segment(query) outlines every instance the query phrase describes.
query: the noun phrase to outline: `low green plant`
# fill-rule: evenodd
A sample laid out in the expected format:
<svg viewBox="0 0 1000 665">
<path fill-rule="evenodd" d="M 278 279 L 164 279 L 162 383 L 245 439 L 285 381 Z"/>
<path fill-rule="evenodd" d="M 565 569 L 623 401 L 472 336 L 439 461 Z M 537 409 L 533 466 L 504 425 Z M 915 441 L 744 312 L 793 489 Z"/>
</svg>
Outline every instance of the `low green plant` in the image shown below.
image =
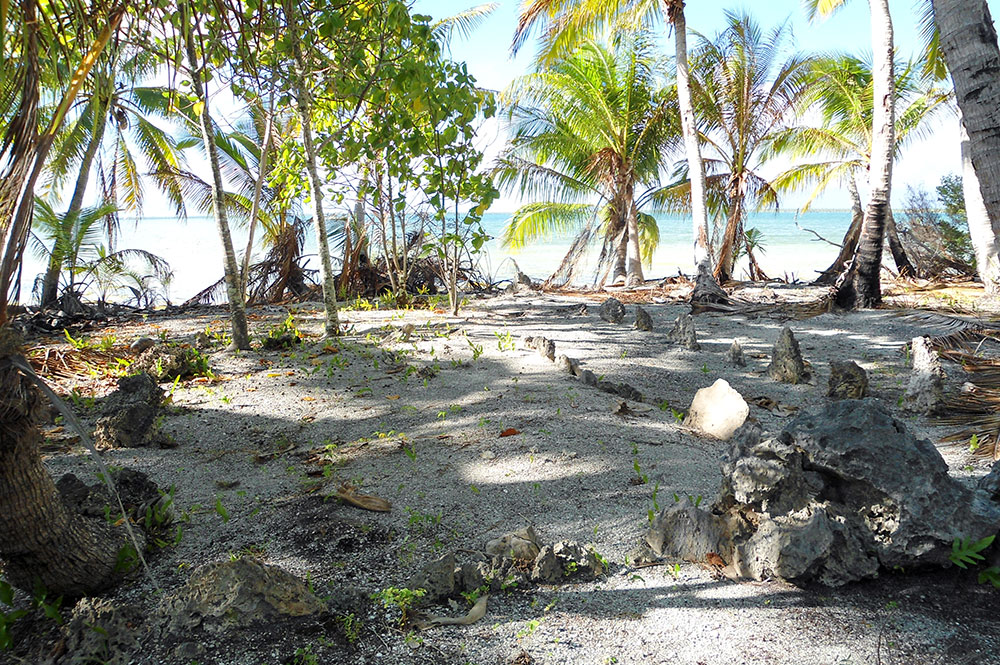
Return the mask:
<svg viewBox="0 0 1000 665">
<path fill-rule="evenodd" d="M 421 588 L 415 589 L 389 587 L 372 594 L 372 599 L 378 601 L 387 609 L 398 609 L 400 613 L 399 626 L 405 625 L 408 620 L 408 614 L 422 597 L 426 596 L 426 590 Z"/>
<path fill-rule="evenodd" d="M 965 570 L 969 565 L 978 565 L 986 559 L 981 552 L 989 547 L 994 541 L 996 535 L 990 535 L 978 541 L 973 541 L 970 539 L 957 539 L 953 542 L 952 551 L 949 557 L 952 563 Z"/>
<path fill-rule="evenodd" d="M 350 613 L 337 617 L 337 623 L 340 625 L 345 637 L 350 644 L 356 644 L 360 639 L 363 626 L 363 621 L 353 613 Z"/>
<path fill-rule="evenodd" d="M 12 609 L 8 611 L 0 607 L 0 651 L 9 650 L 13 645 L 13 636 L 11 630 L 14 623 L 30 613 L 26 610 L 22 609 Z M 14 606 L 14 597 L 13 588 L 5 581 L 0 578 L 0 606 L 5 606 L 11 608 Z"/>
<path fill-rule="evenodd" d="M 483 354 L 484 350 L 483 345 L 474 343 L 474 342 L 466 336 L 466 340 L 472 351 L 474 361 L 479 359 L 479 357 Z"/>
<path fill-rule="evenodd" d="M 502 334 L 500 331 L 494 331 L 495 337 L 496 335 L 498 348 L 502 352 L 511 351 L 515 350 L 516 345 L 512 335 L 509 330 L 505 330 Z"/>
</svg>

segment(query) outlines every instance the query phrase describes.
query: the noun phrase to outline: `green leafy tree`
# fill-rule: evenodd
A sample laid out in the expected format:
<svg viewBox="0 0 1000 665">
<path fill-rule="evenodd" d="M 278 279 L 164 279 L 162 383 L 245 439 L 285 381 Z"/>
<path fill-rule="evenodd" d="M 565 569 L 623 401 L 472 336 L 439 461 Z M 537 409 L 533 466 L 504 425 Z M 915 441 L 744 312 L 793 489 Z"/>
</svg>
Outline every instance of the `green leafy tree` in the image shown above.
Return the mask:
<svg viewBox="0 0 1000 665">
<path fill-rule="evenodd" d="M 557 232 L 583 229 L 560 271 L 565 274 L 591 236 L 597 219 L 603 227 L 603 243 L 598 272 L 598 282 L 612 269 L 612 279 L 627 278 L 634 282 L 642 279 L 640 256 L 648 262 L 658 241 L 656 221 L 647 210 L 659 185 L 659 169 L 668 150 L 678 142 L 677 116 L 665 89 L 657 86 L 651 45 L 645 35 L 622 38 L 614 47 L 593 42 L 584 45 L 565 59 L 518 80 L 505 95 L 507 106 L 505 113 L 512 126 L 510 145 L 499 159 L 496 172 L 498 185 L 529 200 L 516 211 L 504 232 L 504 243 L 515 248 Z M 626 262 L 629 247 L 635 261 Z"/>
</svg>

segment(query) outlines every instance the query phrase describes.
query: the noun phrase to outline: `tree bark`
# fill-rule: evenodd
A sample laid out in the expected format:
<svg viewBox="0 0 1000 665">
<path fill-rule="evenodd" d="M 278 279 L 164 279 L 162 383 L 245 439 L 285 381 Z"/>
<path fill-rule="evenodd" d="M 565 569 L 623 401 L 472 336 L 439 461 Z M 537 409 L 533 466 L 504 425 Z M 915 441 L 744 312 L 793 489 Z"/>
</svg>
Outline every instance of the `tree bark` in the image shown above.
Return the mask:
<svg viewBox="0 0 1000 665">
<path fill-rule="evenodd" d="M 204 148 L 208 157 L 212 174 L 212 182 L 211 191 L 214 215 L 224 252 L 224 277 L 229 305 L 232 333 L 232 347 L 245 350 L 250 348 L 243 292 L 241 285 L 240 271 L 233 244 L 225 206 L 223 178 L 209 108 L 209 101 L 203 76 L 204 67 L 199 61 L 193 35 L 194 29 L 189 20 L 184 20 L 184 37 L 186 42 L 187 56 L 191 69 L 191 79 L 196 99 L 202 105 L 199 120 Z"/>
<path fill-rule="evenodd" d="M 953 81 L 967 139 L 963 144 L 963 177 L 969 227 L 976 252 L 978 269 L 988 293 L 1000 292 L 1000 263 L 997 258 L 1000 223 L 1000 78 L 996 75 L 1000 68 L 1000 49 L 988 5 L 984 0 L 933 0 L 933 7 L 943 53 Z M 979 187 L 969 184 L 976 181 Z"/>
<path fill-rule="evenodd" d="M 993 295 L 1000 293 L 1000 243 L 998 239 L 1000 230 L 992 224 L 984 202 L 980 183 L 971 159 L 969 139 L 963 123 L 960 123 L 962 138 L 961 145 L 963 189 L 968 227 L 976 258 L 976 268 L 986 293 Z"/>
<path fill-rule="evenodd" d="M 838 300 L 856 307 L 871 308 L 881 304 L 880 276 L 883 244 L 890 199 L 894 138 L 894 105 L 893 38 L 892 23 L 887 0 L 870 0 L 873 59 L 873 108 L 872 153 L 870 163 L 870 196 L 862 228 L 855 264 L 855 272 L 852 280 L 853 294 L 842 291 L 849 288 L 845 282 Z"/>
<path fill-rule="evenodd" d="M 856 183 L 853 176 L 848 181 L 848 187 L 852 201 L 852 221 L 845 235 L 837 259 L 812 283 L 816 285 L 832 285 L 836 282 L 838 277 L 845 269 L 855 254 L 859 240 L 864 217 L 864 213 Z"/>
<path fill-rule="evenodd" d="M 696 126 L 690 86 L 690 76 L 687 57 L 686 26 L 683 3 L 676 0 L 664 0 L 669 18 L 673 25 L 675 38 L 675 55 L 677 75 L 677 90 L 681 121 L 691 187 L 691 203 L 694 245 L 694 262 L 697 275 L 708 274 L 712 271 L 707 212 L 705 193 L 706 187 L 705 173 Z"/>
<path fill-rule="evenodd" d="M 272 93 L 269 105 L 260 155 L 258 162 L 258 176 L 255 182 L 251 211 L 249 231 L 247 245 L 242 264 L 240 276 L 241 291 L 245 297 L 255 233 L 255 229 L 257 224 L 264 181 L 267 174 L 268 161 L 275 114 L 273 106 L 274 102 Z"/>
<path fill-rule="evenodd" d="M 119 548 L 124 544 L 102 520 L 88 520 L 67 510 L 51 478 L 41 463 L 39 447 L 43 439 L 37 426 L 46 406 L 37 388 L 8 362 L 13 351 L 9 348 L 0 358 L 0 507 L 0 558 L 3 562 L 4 577 L 14 586 L 32 593 L 37 579 L 51 596 L 82 596 L 98 592 L 113 584 Z M 11 344 L 9 332 L 0 332 L 0 346 Z"/>
<path fill-rule="evenodd" d="M 105 132 L 109 103 L 97 101 L 93 122 L 92 132 L 86 149 L 81 161 L 72 197 L 66 213 L 67 218 L 80 213 L 83 206 L 83 201 L 90 178 L 90 173 Z M 40 303 L 43 307 L 51 304 L 58 299 L 58 282 L 63 263 L 54 246 L 43 281 Z"/>
<path fill-rule="evenodd" d="M 899 277 L 916 277 L 916 271 L 909 259 L 899 237 L 897 228 L 891 206 L 887 209 L 886 220 L 886 235 L 891 254 L 898 273 Z"/>
<path fill-rule="evenodd" d="M 728 216 L 722 244 L 714 272 L 715 279 L 721 283 L 725 282 L 733 278 L 733 273 L 736 255 L 740 242 L 744 240 L 743 235 L 743 215 L 742 200 L 737 192 L 732 197 L 733 204 Z"/>
<path fill-rule="evenodd" d="M 319 178 L 316 153 L 312 138 L 311 121 L 311 106 L 306 85 L 306 74 L 300 46 L 296 43 L 295 56 L 297 73 L 296 86 L 297 108 L 302 129 L 303 146 L 306 157 L 306 165 L 312 202 L 320 263 L 320 269 L 323 299 L 325 312 L 324 337 L 331 338 L 339 336 L 338 306 L 335 279 L 332 267 L 323 202 L 322 184 Z"/>
<path fill-rule="evenodd" d="M 638 221 L 638 212 L 632 197 L 633 191 L 633 185 L 629 185 L 627 209 L 628 258 L 627 258 L 626 281 L 627 286 L 635 286 L 643 283 L 644 279 L 640 249 Z"/>
</svg>

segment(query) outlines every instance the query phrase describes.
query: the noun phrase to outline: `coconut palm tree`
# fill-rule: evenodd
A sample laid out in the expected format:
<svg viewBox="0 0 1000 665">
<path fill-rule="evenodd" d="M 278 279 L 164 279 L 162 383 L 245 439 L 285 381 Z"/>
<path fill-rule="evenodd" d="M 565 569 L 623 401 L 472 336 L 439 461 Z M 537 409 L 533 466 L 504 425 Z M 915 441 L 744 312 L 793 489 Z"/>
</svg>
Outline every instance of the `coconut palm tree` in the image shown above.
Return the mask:
<svg viewBox="0 0 1000 665">
<path fill-rule="evenodd" d="M 871 15 L 871 30 L 873 86 L 872 145 L 869 169 L 869 200 L 864 216 L 855 260 L 851 268 L 838 279 L 837 299 L 840 304 L 849 306 L 874 307 L 881 303 L 880 277 L 882 250 L 890 201 L 893 155 L 895 144 L 895 104 L 893 64 L 894 54 L 893 26 L 887 0 L 869 0 Z M 843 6 L 848 0 L 804 0 L 809 17 L 826 16 Z"/>
<path fill-rule="evenodd" d="M 800 111 L 819 112 L 821 123 L 818 127 L 794 126 L 773 136 L 768 150 L 776 155 L 784 155 L 796 160 L 805 159 L 776 177 L 772 182 L 779 191 L 811 189 L 801 210 L 808 210 L 815 199 L 833 183 L 845 184 L 852 198 L 853 217 L 837 259 L 816 282 L 832 284 L 855 254 L 863 220 L 863 207 L 857 185 L 857 179 L 867 173 L 871 157 L 873 98 L 873 82 L 871 62 L 852 55 L 833 55 L 815 59 L 811 69 L 812 82 L 800 104 Z M 893 159 L 897 159 L 903 150 L 912 140 L 924 137 L 929 130 L 928 121 L 947 106 L 952 94 L 928 77 L 920 63 L 911 61 L 895 66 L 896 121 Z M 908 262 L 897 237 L 890 213 L 887 236 L 898 268 L 904 275 Z"/>
<path fill-rule="evenodd" d="M 752 263 L 753 255 L 744 232 L 744 220 L 749 209 L 778 206 L 778 193 L 760 169 L 769 157 L 764 148 L 775 134 L 784 131 L 797 103 L 807 91 L 810 59 L 788 49 L 790 30 L 786 23 L 766 32 L 747 14 L 726 13 L 727 27 L 714 38 L 700 37 L 692 59 L 691 87 L 696 110 L 701 121 L 703 141 L 707 149 L 705 159 L 708 187 L 714 194 L 708 198 L 722 209 L 715 212 L 726 220 L 714 273 L 720 282 L 731 279 L 736 256 L 746 249 Z"/>
<path fill-rule="evenodd" d="M 949 66 L 959 66 L 963 70 L 952 76 L 958 100 L 962 137 L 961 147 L 963 187 L 969 230 L 976 256 L 976 267 L 987 293 L 1000 294 L 1000 191 L 994 182 L 981 182 L 976 169 L 983 168 L 995 173 L 1000 155 L 1000 141 L 996 138 L 992 122 L 983 120 L 984 109 L 993 108 L 991 100 L 1000 99 L 1000 90 L 991 76 L 983 73 L 1000 64 L 1000 52 L 988 6 L 956 0 L 939 1 L 924 0 L 921 4 L 921 27 L 928 72 L 940 79 L 946 79 Z M 977 116 L 972 122 L 977 126 L 977 147 L 973 148 L 964 114 L 967 107 Z M 973 151 L 981 152 L 977 160 L 973 159 Z M 988 191 L 992 202 L 988 205 L 985 199 Z M 946 40 L 941 33 L 946 31 L 948 35 Z"/>
<path fill-rule="evenodd" d="M 556 232 L 582 228 L 588 238 L 595 220 L 600 220 L 604 231 L 598 282 L 612 269 L 612 281 L 623 278 L 634 284 L 642 280 L 641 260 L 649 261 L 658 237 L 655 220 L 642 209 L 659 185 L 659 169 L 668 148 L 678 141 L 676 111 L 669 105 L 665 89 L 656 87 L 651 48 L 645 33 L 621 39 L 612 46 L 589 42 L 565 59 L 516 81 L 504 95 L 506 115 L 512 126 L 511 144 L 498 161 L 496 173 L 498 187 L 518 191 L 531 201 L 517 210 L 504 232 L 504 244 L 516 248 Z"/>
<path fill-rule="evenodd" d="M 112 212 L 104 217 L 108 246 L 113 252 L 120 209 L 141 215 L 144 196 L 144 180 L 139 164 L 144 161 L 147 171 L 156 172 L 184 168 L 183 156 L 172 136 L 154 123 L 152 119 L 172 117 L 168 91 L 164 87 L 135 85 L 156 74 L 157 60 L 147 52 L 127 52 L 123 46 L 115 45 L 105 51 L 92 72 L 79 99 L 79 112 L 67 123 L 55 142 L 47 168 L 49 178 L 47 189 L 59 192 L 67 179 L 76 174 L 75 184 L 66 215 L 66 219 L 81 215 L 85 193 L 90 183 L 94 164 L 98 165 L 103 198 L 111 203 Z M 40 303 L 47 306 L 58 297 L 57 286 L 60 267 L 58 261 L 50 262 L 42 286 Z M 159 188 L 179 212 L 183 214 L 183 194 L 175 182 L 158 180 Z"/>
<path fill-rule="evenodd" d="M 20 352 L 20 343 L 8 324 L 8 305 L 13 277 L 19 273 L 34 207 L 34 190 L 55 137 L 89 73 L 120 25 L 126 6 L 76 2 L 71 0 L 43 3 L 33 0 L 3 3 L 0 38 L 0 89 L 5 109 L 16 109 L 4 116 L 0 132 L 0 240 L 5 246 L 0 268 L 0 556 L 6 581 L 30 592 L 39 582 L 53 595 L 80 595 L 108 586 L 115 578 L 117 556 L 122 543 L 103 520 L 86 520 L 68 510 L 40 459 L 39 448 L 42 439 L 38 425 L 47 406 Z M 63 81 L 50 92 L 60 100 L 50 115 L 39 116 L 42 80 Z M 64 50 L 65 59 L 46 60 L 41 53 L 43 43 Z M 45 68 L 58 62 L 73 69 L 70 77 L 59 78 Z M 55 35 L 51 26 L 59 26 L 64 32 Z"/>
<path fill-rule="evenodd" d="M 726 298 L 711 277 L 711 257 L 706 202 L 705 177 L 690 91 L 686 40 L 687 32 L 683 0 L 526 0 L 522 7 L 512 47 L 515 52 L 525 41 L 534 28 L 539 27 L 544 32 L 540 58 L 544 60 L 564 55 L 583 38 L 597 28 L 612 25 L 629 32 L 662 20 L 673 27 L 678 106 L 688 165 L 694 244 L 694 260 L 698 282 L 691 298 L 696 301 L 720 301 Z"/>
</svg>

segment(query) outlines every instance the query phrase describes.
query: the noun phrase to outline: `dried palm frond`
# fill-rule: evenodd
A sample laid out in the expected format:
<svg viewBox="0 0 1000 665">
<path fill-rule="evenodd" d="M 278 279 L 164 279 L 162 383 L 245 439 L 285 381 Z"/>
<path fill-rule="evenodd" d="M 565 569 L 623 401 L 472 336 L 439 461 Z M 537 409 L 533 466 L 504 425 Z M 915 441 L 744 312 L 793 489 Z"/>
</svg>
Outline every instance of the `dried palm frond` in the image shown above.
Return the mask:
<svg viewBox="0 0 1000 665">
<path fill-rule="evenodd" d="M 950 401 L 946 408 L 948 413 L 940 417 L 939 422 L 961 428 L 941 438 L 942 442 L 969 447 L 970 452 L 979 457 L 984 457 L 995 460 L 1000 459 L 1000 447 L 997 442 L 1000 437 L 1000 391 L 978 391 L 974 393 L 966 393 Z"/>
<path fill-rule="evenodd" d="M 929 334 L 931 346 L 939 351 L 969 348 L 985 339 L 991 339 L 1000 343 L 1000 321 L 989 321 L 956 315 L 922 310 L 903 310 L 896 315 L 909 322 L 926 326 L 933 329 L 933 334 Z"/>
</svg>

